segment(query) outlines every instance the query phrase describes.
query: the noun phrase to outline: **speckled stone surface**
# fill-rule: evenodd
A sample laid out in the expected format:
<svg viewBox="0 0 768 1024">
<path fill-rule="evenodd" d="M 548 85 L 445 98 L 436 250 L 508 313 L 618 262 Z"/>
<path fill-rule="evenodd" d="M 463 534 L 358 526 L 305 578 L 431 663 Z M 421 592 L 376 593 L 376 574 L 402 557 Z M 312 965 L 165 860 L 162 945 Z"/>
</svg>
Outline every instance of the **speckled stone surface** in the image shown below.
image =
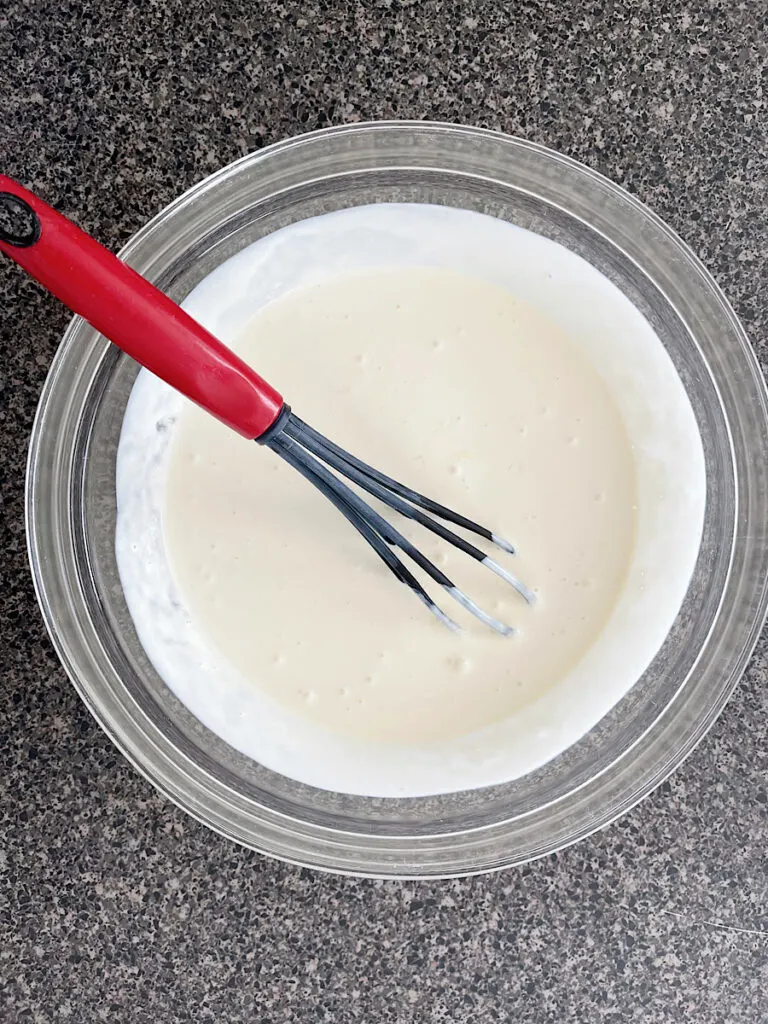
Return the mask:
<svg viewBox="0 0 768 1024">
<path fill-rule="evenodd" d="M 26 567 L 22 499 L 25 452 L 37 396 L 68 315 L 5 262 L 0 263 L 0 484 L 2 496 L 0 739 L 1 777 L 0 1018 L 6 1022 L 111 1021 L 141 1024 L 226 1021 L 441 1022 L 758 1024 L 768 1019 L 768 649 L 765 637 L 741 686 L 707 739 L 674 777 L 622 821 L 565 853 L 501 875 L 446 883 L 380 883 L 322 876 L 267 861 L 206 831 L 159 796 L 127 765 L 92 721 L 64 677 L 42 627 Z M 558 148 L 624 184 L 676 228 L 718 276 L 766 361 L 768 258 L 767 0 L 671 2 L 375 2 L 58 2 L 8 0 L 0 6 L 0 165 L 115 247 L 180 191 L 229 160 L 299 130 L 364 118 L 409 117 L 454 120 L 506 130 Z"/>
</svg>

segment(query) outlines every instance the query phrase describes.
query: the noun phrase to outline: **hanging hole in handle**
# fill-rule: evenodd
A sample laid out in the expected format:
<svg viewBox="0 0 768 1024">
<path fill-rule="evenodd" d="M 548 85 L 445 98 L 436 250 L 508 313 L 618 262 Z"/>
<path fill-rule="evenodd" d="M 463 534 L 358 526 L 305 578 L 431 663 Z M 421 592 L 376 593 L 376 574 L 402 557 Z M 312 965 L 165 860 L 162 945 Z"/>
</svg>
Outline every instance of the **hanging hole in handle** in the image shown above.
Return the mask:
<svg viewBox="0 0 768 1024">
<path fill-rule="evenodd" d="M 34 244 L 40 239 L 41 227 L 38 216 L 29 204 L 24 200 L 12 193 L 0 192 L 0 241 L 22 249 Z"/>
</svg>

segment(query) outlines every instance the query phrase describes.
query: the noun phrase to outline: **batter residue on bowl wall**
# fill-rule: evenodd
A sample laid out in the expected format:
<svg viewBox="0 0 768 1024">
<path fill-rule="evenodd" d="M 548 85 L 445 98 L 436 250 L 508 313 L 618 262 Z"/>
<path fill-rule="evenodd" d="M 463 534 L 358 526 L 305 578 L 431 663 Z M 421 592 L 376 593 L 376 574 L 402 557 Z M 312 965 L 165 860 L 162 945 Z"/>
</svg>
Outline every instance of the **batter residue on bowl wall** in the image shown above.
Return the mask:
<svg viewBox="0 0 768 1024">
<path fill-rule="evenodd" d="M 695 560 L 703 517 L 704 473 L 700 440 L 685 392 L 662 346 L 638 311 L 596 270 L 553 242 L 482 215 L 438 207 L 384 205 L 354 209 L 301 223 L 260 241 L 217 269 L 190 296 L 184 306 L 281 389 L 300 416 L 365 460 L 509 536 L 521 553 L 505 562 L 540 596 L 531 609 L 501 580 L 420 528 L 397 524 L 465 590 L 519 633 L 506 640 L 456 609 L 445 607 L 464 627 L 459 638 L 445 629 L 399 585 L 327 501 L 269 451 L 242 440 L 143 371 L 128 405 L 118 460 L 118 562 L 125 595 L 143 645 L 164 680 L 202 721 L 234 746 L 272 768 L 311 784 L 371 795 L 411 795 L 449 791 L 502 781 L 530 771 L 584 734 L 633 685 L 660 646 L 681 603 Z"/>
</svg>

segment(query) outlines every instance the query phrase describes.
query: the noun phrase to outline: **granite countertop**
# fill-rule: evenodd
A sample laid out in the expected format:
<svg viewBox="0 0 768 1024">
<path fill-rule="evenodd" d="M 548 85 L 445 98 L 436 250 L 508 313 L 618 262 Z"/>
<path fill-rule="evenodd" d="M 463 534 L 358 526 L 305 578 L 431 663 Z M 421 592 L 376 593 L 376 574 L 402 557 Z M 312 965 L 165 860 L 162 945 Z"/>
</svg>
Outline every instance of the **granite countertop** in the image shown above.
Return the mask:
<svg viewBox="0 0 768 1024">
<path fill-rule="evenodd" d="M 493 876 L 449 882 L 379 882 L 330 877 L 269 861 L 211 834 L 152 790 L 103 737 L 67 681 L 42 627 L 27 569 L 23 520 L 23 481 L 26 447 L 39 390 L 68 316 L 3 260 L 0 264 L 0 484 L 2 496 L 1 728 L 0 965 L 4 1022 L 294 1021 L 439 1022 L 467 1021 L 758 1024 L 768 1018 L 768 639 L 764 637 L 743 682 L 710 734 L 680 770 L 639 807 L 610 828 L 559 855 Z M 691 244 L 727 291 L 766 364 L 768 257 L 767 1 L 610 2 L 398 0 L 135 3 L 7 0 L 0 9 L 0 168 L 26 183 L 114 248 L 191 183 L 250 150 L 305 129 L 363 119 L 405 117 L 452 120 L 504 130 L 555 147 L 613 178 L 649 204 Z"/>
</svg>

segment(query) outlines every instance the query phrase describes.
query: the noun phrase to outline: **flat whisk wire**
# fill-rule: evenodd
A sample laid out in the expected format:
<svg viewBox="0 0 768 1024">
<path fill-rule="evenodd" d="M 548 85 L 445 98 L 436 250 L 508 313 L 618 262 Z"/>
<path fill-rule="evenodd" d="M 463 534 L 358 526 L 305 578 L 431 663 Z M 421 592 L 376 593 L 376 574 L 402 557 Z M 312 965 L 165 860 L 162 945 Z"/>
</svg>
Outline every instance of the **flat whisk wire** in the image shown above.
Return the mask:
<svg viewBox="0 0 768 1024">
<path fill-rule="evenodd" d="M 427 529 L 485 566 L 513 587 L 526 602 L 533 604 L 536 596 L 521 581 L 483 551 L 444 525 L 443 520 L 481 537 L 510 554 L 516 553 L 514 547 L 499 535 L 389 477 L 353 456 L 297 417 L 286 404 L 272 426 L 257 439 L 295 469 L 326 496 L 370 545 L 396 577 L 414 593 L 444 625 L 457 632 L 460 627 L 437 604 L 395 552 L 398 548 L 455 600 L 485 624 L 504 636 L 513 635 L 514 629 L 489 614 L 480 607 L 398 530 L 336 474 L 341 475 L 395 511 Z"/>
</svg>

